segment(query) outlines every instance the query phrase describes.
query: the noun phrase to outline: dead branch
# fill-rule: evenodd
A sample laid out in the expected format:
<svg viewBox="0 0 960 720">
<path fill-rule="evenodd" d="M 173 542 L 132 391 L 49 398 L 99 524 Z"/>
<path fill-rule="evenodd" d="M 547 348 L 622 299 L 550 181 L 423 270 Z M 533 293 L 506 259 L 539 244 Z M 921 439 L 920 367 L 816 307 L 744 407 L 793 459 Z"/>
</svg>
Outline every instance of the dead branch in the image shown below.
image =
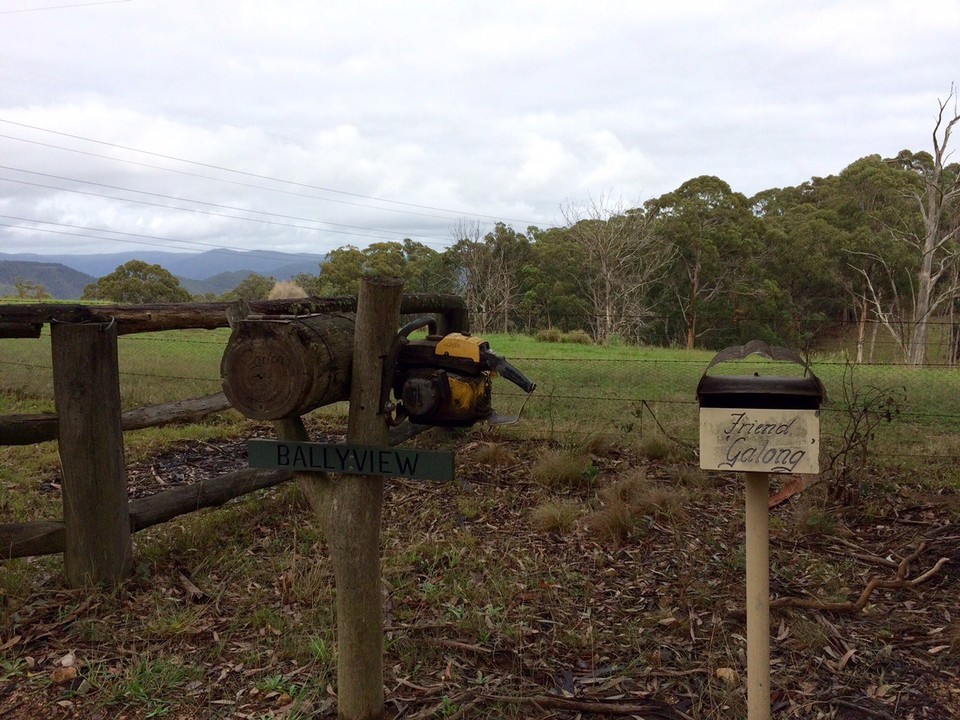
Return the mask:
<svg viewBox="0 0 960 720">
<path fill-rule="evenodd" d="M 669 707 L 657 702 L 633 703 L 614 702 L 601 700 L 587 700 L 547 695 L 519 696 L 483 695 L 486 700 L 514 704 L 533 704 L 543 708 L 596 714 L 601 715 L 640 715 L 650 718 L 668 718 L 672 720 L 684 717 Z"/>
<path fill-rule="evenodd" d="M 808 609 L 856 613 L 863 610 L 872 594 L 879 589 L 895 589 L 914 588 L 927 581 L 938 573 L 950 559 L 945 557 L 939 559 L 933 567 L 913 579 L 906 579 L 910 564 L 917 559 L 927 545 L 922 541 L 915 551 L 900 560 L 894 579 L 871 578 L 856 601 L 830 602 L 812 598 L 785 597 L 775 599 L 770 602 L 770 608 L 794 607 Z"/>
</svg>

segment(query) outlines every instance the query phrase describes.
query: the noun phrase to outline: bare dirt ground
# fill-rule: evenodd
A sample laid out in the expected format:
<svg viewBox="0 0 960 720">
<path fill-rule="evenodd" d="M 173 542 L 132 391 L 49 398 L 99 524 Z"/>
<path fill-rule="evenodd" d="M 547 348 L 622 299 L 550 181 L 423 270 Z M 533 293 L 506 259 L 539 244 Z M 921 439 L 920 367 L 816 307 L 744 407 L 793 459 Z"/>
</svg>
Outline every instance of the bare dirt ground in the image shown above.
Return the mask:
<svg viewBox="0 0 960 720">
<path fill-rule="evenodd" d="M 616 444 L 577 451 L 477 432 L 456 438 L 458 481 L 453 487 L 409 481 L 388 482 L 383 531 L 386 693 L 388 718 L 745 718 L 745 654 L 742 484 L 735 477 L 706 477 L 677 455 L 656 461 Z M 138 574 L 117 592 L 92 594 L 64 589 L 55 560 L 25 562 L 6 574 L 0 642 L 0 718 L 335 718 L 332 579 L 321 539 L 294 486 L 262 493 L 138 535 Z M 825 506 L 814 487 L 771 510 L 771 593 L 780 605 L 771 612 L 772 701 L 775 718 L 960 718 L 960 504 L 956 495 L 899 479 L 874 478 L 848 511 Z M 182 444 L 129 469 L 131 496 L 238 468 L 245 463 L 242 441 Z M 566 452 L 570 463 L 586 461 L 574 479 L 555 483 L 537 473 L 545 458 Z M 314 438 L 338 439 L 337 428 L 314 424 Z M 423 438 L 424 446 L 443 447 L 451 440 Z"/>
</svg>

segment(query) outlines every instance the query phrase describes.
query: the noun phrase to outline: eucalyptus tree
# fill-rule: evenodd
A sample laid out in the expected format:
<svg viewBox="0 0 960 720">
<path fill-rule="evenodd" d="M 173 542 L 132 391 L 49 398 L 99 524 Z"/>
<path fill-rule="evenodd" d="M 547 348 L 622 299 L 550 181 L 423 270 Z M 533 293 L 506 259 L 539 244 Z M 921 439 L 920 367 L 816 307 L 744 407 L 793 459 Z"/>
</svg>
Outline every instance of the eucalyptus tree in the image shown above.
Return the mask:
<svg viewBox="0 0 960 720">
<path fill-rule="evenodd" d="M 250 273 L 232 290 L 220 297 L 224 300 L 231 301 L 239 299 L 248 300 L 262 300 L 267 299 L 277 280 L 273 276 L 268 277 L 257 273 Z"/>
<path fill-rule="evenodd" d="M 721 304 L 730 307 L 730 294 L 753 295 L 757 289 L 749 287 L 756 274 L 751 270 L 763 249 L 760 241 L 761 224 L 751 212 L 747 199 L 742 194 L 734 192 L 726 182 L 714 176 L 701 176 L 683 183 L 678 189 L 644 204 L 652 235 L 660 245 L 673 249 L 669 272 L 664 278 L 664 288 L 670 297 L 670 304 L 682 322 L 685 348 L 693 350 L 699 337 L 716 329 L 716 321 L 729 322 L 726 317 L 718 316 Z"/>
<path fill-rule="evenodd" d="M 567 228 L 557 227 L 542 230 L 528 227 L 528 235 L 532 241 L 529 260 L 521 269 L 524 281 L 524 292 L 520 310 L 526 317 L 527 328 L 558 328 L 565 331 L 583 329 L 589 325 L 590 312 L 576 280 L 576 269 L 584 266 L 584 254 L 582 248 L 570 235 Z"/>
<path fill-rule="evenodd" d="M 330 251 L 320 266 L 320 274 L 317 280 L 301 276 L 295 278 L 308 292 L 325 295 L 356 295 L 362 278 L 366 276 L 387 276 L 404 278 L 407 292 L 450 292 L 453 287 L 453 271 L 445 266 L 441 253 L 408 238 L 401 243 L 392 241 L 373 243 L 362 249 L 347 245 Z"/>
<path fill-rule="evenodd" d="M 191 299 L 190 293 L 181 286 L 179 280 L 170 272 L 158 264 L 149 264 L 140 260 L 131 260 L 119 266 L 112 272 L 85 287 L 82 298 L 88 299 L 140 304 L 145 303 L 163 303 L 186 302 Z"/>
<path fill-rule="evenodd" d="M 916 212 L 908 201 L 909 194 L 917 185 L 916 178 L 904 170 L 899 163 L 881 159 L 880 155 L 871 155 L 853 162 L 837 176 L 829 201 L 849 234 L 841 269 L 841 282 L 851 303 L 851 315 L 857 322 L 857 339 L 856 362 L 864 361 L 868 326 L 872 329 L 866 359 L 872 359 L 878 327 L 886 327 L 896 342 L 906 349 L 900 339 L 909 337 L 909 308 L 903 305 L 903 300 L 909 297 L 912 280 L 918 269 L 917 258 L 899 238 L 901 231 L 916 224 Z"/>
<path fill-rule="evenodd" d="M 891 171 L 899 174 L 900 200 L 897 206 L 903 211 L 895 221 L 887 220 L 891 239 L 882 243 L 882 247 L 858 252 L 872 263 L 872 270 L 857 268 L 865 283 L 865 293 L 876 315 L 902 348 L 905 361 L 913 365 L 923 365 L 927 359 L 931 322 L 945 313 L 951 316 L 960 284 L 960 166 L 946 163 L 949 157 L 948 147 L 953 129 L 960 120 L 955 91 L 953 87 L 946 100 L 939 102 L 939 110 L 932 134 L 933 153 L 904 151 L 886 162 Z"/>
</svg>

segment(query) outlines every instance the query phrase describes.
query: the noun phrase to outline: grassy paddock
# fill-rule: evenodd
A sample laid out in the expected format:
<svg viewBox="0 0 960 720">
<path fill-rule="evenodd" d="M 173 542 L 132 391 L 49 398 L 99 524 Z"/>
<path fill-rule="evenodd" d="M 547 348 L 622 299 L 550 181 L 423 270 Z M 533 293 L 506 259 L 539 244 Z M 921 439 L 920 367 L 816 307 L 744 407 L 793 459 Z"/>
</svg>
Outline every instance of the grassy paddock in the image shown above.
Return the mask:
<svg viewBox="0 0 960 720">
<path fill-rule="evenodd" d="M 522 436 L 546 437 L 574 442 L 600 434 L 608 435 L 664 433 L 687 444 L 696 445 L 698 432 L 697 383 L 715 353 L 653 348 L 587 346 L 538 342 L 526 336 L 489 336 L 490 343 L 537 383 L 539 387 L 523 408 L 524 421 L 514 430 Z M 900 365 L 870 365 L 852 366 L 832 355 L 812 358 L 812 368 L 824 384 L 828 395 L 821 419 L 826 453 L 841 445 L 851 402 L 873 388 L 899 399 L 893 422 L 879 424 L 874 433 L 873 453 L 886 465 L 912 467 L 933 462 L 948 467 L 960 450 L 960 370 L 944 367 L 916 368 Z M 711 369 L 712 374 L 800 374 L 800 367 L 789 363 L 774 363 L 755 356 L 746 360 L 721 364 Z M 502 380 L 495 381 L 495 405 L 501 414 L 516 414 L 525 398 L 515 387 Z"/>
<path fill-rule="evenodd" d="M 688 443 L 696 443 L 697 427 L 696 386 L 713 352 L 622 346 L 611 347 L 540 342 L 528 336 L 489 335 L 490 344 L 538 384 L 537 391 L 529 400 L 514 386 L 500 379 L 495 382 L 495 408 L 502 414 L 514 415 L 523 407 L 523 423 L 513 427 L 512 434 L 577 443 L 597 435 L 643 435 L 661 432 Z M 827 389 L 828 401 L 824 408 L 823 431 L 826 442 L 839 441 L 847 416 L 846 407 L 854 389 L 880 388 L 901 398 L 897 419 L 877 428 L 875 452 L 886 457 L 948 459 L 960 452 L 955 436 L 960 428 L 960 371 L 944 367 L 916 368 L 900 365 L 865 365 L 852 368 L 834 355 L 813 358 L 813 367 Z M 229 330 L 175 331 L 120 337 L 119 346 L 122 403 L 125 409 L 213 393 L 220 389 L 219 363 Z M 52 412 L 53 402 L 49 332 L 37 339 L 0 340 L 0 413 Z M 800 368 L 788 363 L 772 364 L 757 357 L 715 367 L 711 372 L 726 374 L 776 373 L 797 374 Z M 343 413 L 341 406 L 324 412 Z"/>
</svg>

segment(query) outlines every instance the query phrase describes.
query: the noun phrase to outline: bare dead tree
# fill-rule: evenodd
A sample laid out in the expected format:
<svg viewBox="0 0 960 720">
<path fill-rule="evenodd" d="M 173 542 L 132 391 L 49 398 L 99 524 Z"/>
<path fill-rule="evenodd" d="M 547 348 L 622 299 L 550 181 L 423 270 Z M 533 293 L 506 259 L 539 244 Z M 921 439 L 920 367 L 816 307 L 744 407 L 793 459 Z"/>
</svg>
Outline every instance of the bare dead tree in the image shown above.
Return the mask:
<svg viewBox="0 0 960 720">
<path fill-rule="evenodd" d="M 948 147 L 953 129 L 960 121 L 955 87 L 951 86 L 947 100 L 938 101 L 939 109 L 932 136 L 934 154 L 911 165 L 920 178 L 919 186 L 910 196 L 919 212 L 917 225 L 906 221 L 899 227 L 887 227 L 890 233 L 911 249 L 918 261 L 916 270 L 909 272 L 876 252 L 852 252 L 866 262 L 849 265 L 864 278 L 862 313 L 869 306 L 879 323 L 888 331 L 900 348 L 906 363 L 918 366 L 926 364 L 929 339 L 929 322 L 941 311 L 952 308 L 954 298 L 960 293 L 960 242 L 960 225 L 957 221 L 957 206 L 960 199 L 960 173 L 946 164 L 949 157 Z"/>
<path fill-rule="evenodd" d="M 939 103 L 939 111 L 932 135 L 933 149 L 932 163 L 923 169 L 923 190 L 915 195 L 923 221 L 923 236 L 918 243 L 921 254 L 921 261 L 917 279 L 917 288 L 912 319 L 913 329 L 908 346 L 908 361 L 914 365 L 923 365 L 926 360 L 928 336 L 928 320 L 948 301 L 952 301 L 959 289 L 955 282 L 940 282 L 954 277 L 952 271 L 958 259 L 957 237 L 960 226 L 947 220 L 948 212 L 960 196 L 960 174 L 945 172 L 945 162 L 949 156 L 947 149 L 953 129 L 960 120 L 957 108 L 956 88 L 952 85 L 948 97 Z M 951 116 L 945 112 L 951 104 L 953 108 Z"/>
<path fill-rule="evenodd" d="M 621 203 L 611 204 L 602 197 L 582 205 L 568 204 L 562 211 L 570 236 L 580 247 L 586 260 L 584 267 L 571 268 L 571 276 L 592 309 L 592 329 L 595 340 L 602 343 L 616 333 L 637 339 L 653 312 L 653 302 L 650 290 L 672 258 L 675 251 L 655 239 L 641 213 L 624 210 Z"/>
<path fill-rule="evenodd" d="M 484 225 L 478 220 L 461 219 L 449 230 L 454 240 L 462 272 L 461 281 L 466 305 L 473 313 L 471 324 L 478 333 L 487 332 L 492 318 L 493 290 L 487 281 L 492 271 L 489 265 L 489 256 L 483 249 Z"/>
</svg>

